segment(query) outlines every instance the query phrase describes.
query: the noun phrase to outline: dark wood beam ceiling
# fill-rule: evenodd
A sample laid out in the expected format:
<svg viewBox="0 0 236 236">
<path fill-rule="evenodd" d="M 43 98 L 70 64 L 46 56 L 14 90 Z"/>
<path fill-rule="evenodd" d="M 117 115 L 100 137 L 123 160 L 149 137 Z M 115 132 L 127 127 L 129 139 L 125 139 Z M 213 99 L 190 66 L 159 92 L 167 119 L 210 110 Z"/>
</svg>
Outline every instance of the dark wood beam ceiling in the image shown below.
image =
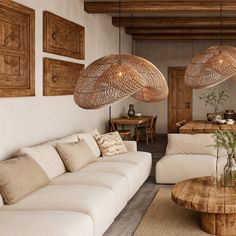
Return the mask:
<svg viewBox="0 0 236 236">
<path fill-rule="evenodd" d="M 219 40 L 221 32 L 223 39 L 236 39 L 236 0 L 223 0 L 223 15 L 222 22 L 220 16 L 220 6 L 221 0 L 157 0 L 122 0 L 121 4 L 118 0 L 117 1 L 97 2 L 85 2 L 84 9 L 89 13 L 109 13 L 113 14 L 118 13 L 132 13 L 134 17 L 112 17 L 112 24 L 117 27 L 124 27 L 127 34 L 132 34 L 134 39 L 145 39 L 150 40 L 154 39 L 161 40 L 171 39 L 188 40 Z M 144 13 L 144 17 L 137 16 L 137 13 Z M 165 13 L 163 17 L 158 16 L 158 13 Z M 228 13 L 235 13 L 235 17 L 230 16 Z M 185 16 L 180 13 L 187 13 Z M 155 12 L 157 16 L 152 16 Z M 221 29 L 221 21 L 222 23 L 222 32 Z"/>
<path fill-rule="evenodd" d="M 120 5 L 119 1 L 95 2 L 85 2 L 84 7 L 85 11 L 89 13 L 119 13 L 119 11 L 122 13 L 218 13 L 220 10 L 220 0 L 200 0 L 196 1 L 192 0 L 160 0 L 158 1 L 121 1 Z M 223 3 L 223 11 L 232 13 L 236 12 L 236 0 L 224 0 Z"/>
<path fill-rule="evenodd" d="M 167 27 L 166 28 L 160 27 L 162 28 L 158 28 L 150 27 L 152 28 L 145 27 L 141 28 L 133 27 L 127 27 L 125 31 L 126 31 L 127 34 L 159 34 L 168 35 L 175 34 L 173 35 L 180 34 L 189 34 L 208 35 L 210 34 L 217 35 L 221 34 L 221 29 L 219 28 L 211 27 L 213 28 L 209 28 L 203 27 L 205 28 L 187 27 L 175 27 L 171 28 Z M 224 28 L 222 31 L 222 35 L 226 34 L 227 35 L 232 34 L 236 34 L 236 28 Z"/>
<path fill-rule="evenodd" d="M 135 17 L 135 15 L 132 19 L 132 17 L 113 17 L 112 20 L 112 24 L 117 27 L 121 26 L 122 27 L 176 27 L 219 27 L 221 21 L 219 17 Z M 236 27 L 236 16 L 234 17 L 226 17 L 222 18 L 223 26 L 226 27 Z"/>
<path fill-rule="evenodd" d="M 204 35 L 190 34 L 152 34 L 134 34 L 133 37 L 134 40 L 220 40 L 220 35 L 215 35 L 209 34 Z M 231 34 L 229 35 L 225 35 L 223 36 L 223 40 L 235 40 L 236 38 L 236 34 Z"/>
</svg>

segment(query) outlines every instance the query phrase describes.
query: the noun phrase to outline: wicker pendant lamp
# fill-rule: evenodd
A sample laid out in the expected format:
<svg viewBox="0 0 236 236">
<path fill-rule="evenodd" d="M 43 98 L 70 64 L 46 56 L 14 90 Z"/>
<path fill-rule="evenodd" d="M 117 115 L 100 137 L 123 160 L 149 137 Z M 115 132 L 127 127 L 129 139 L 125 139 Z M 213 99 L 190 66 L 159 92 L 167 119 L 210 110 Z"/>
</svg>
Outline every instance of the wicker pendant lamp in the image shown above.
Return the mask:
<svg viewBox="0 0 236 236">
<path fill-rule="evenodd" d="M 185 77 L 185 82 L 188 86 L 196 89 L 207 88 L 215 86 L 231 78 L 236 78 L 236 50 L 234 47 L 226 46 L 222 46 L 222 31 L 223 27 L 222 16 L 222 0 L 221 0 L 220 4 L 220 20 L 221 18 L 220 24 L 221 28 L 220 39 L 220 46 L 213 46 L 201 52 L 194 57 L 191 62 L 187 67 Z"/>
<path fill-rule="evenodd" d="M 226 46 L 213 46 L 203 51 L 194 57 L 191 62 L 188 66 L 186 70 L 185 78 L 185 82 L 188 86 L 196 89 L 207 88 L 212 87 L 221 83 L 232 77 L 236 76 L 236 50 L 234 47 Z"/>
<path fill-rule="evenodd" d="M 153 64 L 146 60 L 140 57 L 131 55 L 109 55 L 111 56 L 104 57 L 97 60 L 88 66 L 82 73 L 77 83 L 74 96 L 76 104 L 85 109 L 95 109 L 103 107 L 107 105 L 115 103 L 132 96 L 141 101 L 150 102 L 159 101 L 165 99 L 168 95 L 168 87 L 165 78 Z"/>
</svg>

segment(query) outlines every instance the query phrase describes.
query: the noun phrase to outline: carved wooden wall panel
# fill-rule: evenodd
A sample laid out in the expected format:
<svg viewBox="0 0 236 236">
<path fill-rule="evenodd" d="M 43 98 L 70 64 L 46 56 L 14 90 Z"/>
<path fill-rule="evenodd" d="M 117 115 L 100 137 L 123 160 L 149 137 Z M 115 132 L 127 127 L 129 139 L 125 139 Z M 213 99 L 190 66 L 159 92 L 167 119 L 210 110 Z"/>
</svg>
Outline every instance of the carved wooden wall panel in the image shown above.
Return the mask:
<svg viewBox="0 0 236 236">
<path fill-rule="evenodd" d="M 35 12 L 34 10 L 9 0 L 0 0 L 0 97 L 21 96 L 31 96 L 35 95 L 34 83 L 35 69 L 35 30 Z"/>
<path fill-rule="evenodd" d="M 85 31 L 84 27 L 72 22 L 65 19 L 61 17 L 46 11 L 44 11 L 44 51 L 47 52 L 61 55 L 78 59 L 85 59 L 84 46 L 85 41 L 84 39 L 85 35 Z"/>
<path fill-rule="evenodd" d="M 84 65 L 82 64 L 75 63 L 69 62 L 53 59 L 48 58 L 44 58 L 44 95 L 47 96 L 66 95 L 70 95 L 74 94 L 74 90 L 78 79 L 80 75 L 81 71 L 84 67 Z"/>
</svg>

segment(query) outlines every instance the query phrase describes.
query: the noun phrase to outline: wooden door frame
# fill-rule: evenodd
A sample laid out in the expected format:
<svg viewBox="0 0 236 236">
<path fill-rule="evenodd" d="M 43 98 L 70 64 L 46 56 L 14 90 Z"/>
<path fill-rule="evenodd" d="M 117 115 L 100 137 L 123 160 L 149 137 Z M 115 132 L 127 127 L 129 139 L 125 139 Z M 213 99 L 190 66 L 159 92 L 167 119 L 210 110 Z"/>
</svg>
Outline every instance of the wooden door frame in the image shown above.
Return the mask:
<svg viewBox="0 0 236 236">
<path fill-rule="evenodd" d="M 185 69 L 185 71 L 187 67 L 185 66 L 178 66 L 176 67 L 172 66 L 174 67 L 170 66 L 172 67 L 167 67 L 167 78 L 169 79 L 167 79 L 169 90 L 171 93 L 170 87 L 171 87 L 170 83 L 171 79 L 171 76 L 172 70 L 181 69 Z M 169 95 L 167 101 L 168 103 L 167 108 L 168 116 L 167 114 L 168 120 L 167 119 L 168 130 L 167 128 L 168 133 L 170 132 L 170 128 L 169 124 L 170 120 L 169 121 L 170 117 L 169 113 L 170 107 L 170 97 Z M 193 95 L 192 98 L 190 102 L 191 110 L 191 117 L 193 117 Z"/>
</svg>

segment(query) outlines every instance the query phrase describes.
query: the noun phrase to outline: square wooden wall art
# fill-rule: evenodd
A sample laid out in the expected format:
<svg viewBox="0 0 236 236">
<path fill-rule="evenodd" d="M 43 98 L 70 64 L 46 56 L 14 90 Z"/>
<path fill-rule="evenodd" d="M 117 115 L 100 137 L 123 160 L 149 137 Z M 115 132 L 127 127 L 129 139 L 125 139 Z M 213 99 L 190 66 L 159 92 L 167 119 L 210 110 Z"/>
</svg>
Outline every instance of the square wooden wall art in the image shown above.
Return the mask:
<svg viewBox="0 0 236 236">
<path fill-rule="evenodd" d="M 35 95 L 34 79 L 35 75 L 35 12 L 34 10 L 12 1 L 0 0 L 0 97 L 8 97 L 31 96 Z"/>
<path fill-rule="evenodd" d="M 44 96 L 70 95 L 73 95 L 76 84 L 79 77 L 82 69 L 85 68 L 83 64 L 69 62 L 53 59 L 48 58 L 44 58 Z"/>
<path fill-rule="evenodd" d="M 44 11 L 44 17 L 43 15 L 44 25 L 44 30 L 43 43 L 44 51 L 47 52 L 65 56 L 74 58 L 79 59 L 85 59 L 85 54 L 84 50 L 85 46 L 85 31 L 84 27 L 77 24 L 47 11 Z"/>
</svg>

